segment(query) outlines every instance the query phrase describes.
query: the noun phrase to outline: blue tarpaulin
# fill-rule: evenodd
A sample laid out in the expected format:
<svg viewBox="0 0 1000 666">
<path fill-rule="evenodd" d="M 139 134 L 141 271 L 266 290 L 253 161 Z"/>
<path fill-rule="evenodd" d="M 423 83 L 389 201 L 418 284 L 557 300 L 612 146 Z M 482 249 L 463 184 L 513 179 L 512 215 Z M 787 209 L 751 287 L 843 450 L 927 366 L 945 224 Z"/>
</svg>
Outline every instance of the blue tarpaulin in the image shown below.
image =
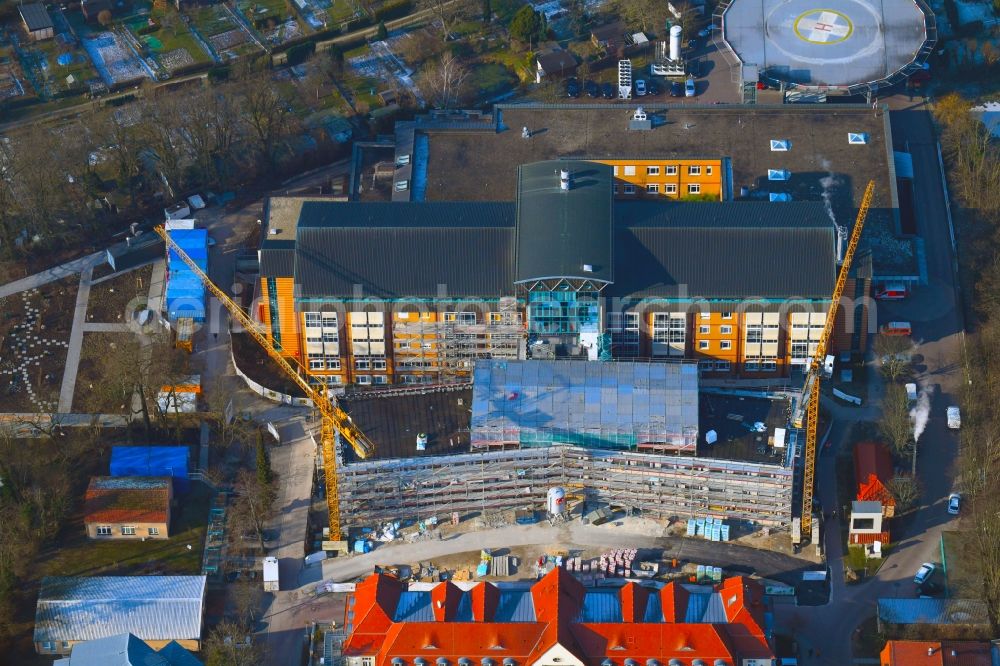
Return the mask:
<svg viewBox="0 0 1000 666">
<path fill-rule="evenodd" d="M 168 254 L 168 264 L 169 270 L 166 293 L 167 318 L 172 321 L 182 318 L 190 318 L 200 322 L 205 320 L 206 288 L 192 269 L 182 261 L 175 251 L 170 250 Z M 187 229 L 169 231 L 172 239 L 197 266 L 205 273 L 208 269 L 208 235 L 206 229 Z"/>
<path fill-rule="evenodd" d="M 168 476 L 173 478 L 175 492 L 186 492 L 190 486 L 188 477 L 190 452 L 187 446 L 116 446 L 111 449 L 110 476 Z"/>
</svg>

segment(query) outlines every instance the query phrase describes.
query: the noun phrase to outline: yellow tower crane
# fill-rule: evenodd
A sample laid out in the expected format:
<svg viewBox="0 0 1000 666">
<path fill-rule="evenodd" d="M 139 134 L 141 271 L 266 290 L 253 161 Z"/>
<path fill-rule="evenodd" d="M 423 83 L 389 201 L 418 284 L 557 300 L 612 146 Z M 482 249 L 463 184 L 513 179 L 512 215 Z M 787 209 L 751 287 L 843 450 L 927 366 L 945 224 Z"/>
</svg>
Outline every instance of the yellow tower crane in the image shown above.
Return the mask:
<svg viewBox="0 0 1000 666">
<path fill-rule="evenodd" d="M 335 437 L 337 432 L 350 444 L 359 458 L 365 459 L 374 453 L 375 446 L 353 423 L 349 416 L 328 396 L 325 384 L 319 390 L 308 382 L 308 374 L 297 360 L 284 357 L 271 343 L 248 314 L 211 280 L 171 237 L 162 225 L 154 228 L 155 232 L 163 238 L 166 244 L 199 278 L 230 314 L 256 341 L 289 377 L 293 379 L 320 412 L 321 422 L 321 444 L 323 453 L 324 471 L 331 540 L 342 540 L 335 449 Z"/>
<path fill-rule="evenodd" d="M 802 395 L 792 420 L 795 427 L 802 427 L 803 406 L 806 412 L 806 443 L 803 466 L 803 478 L 800 535 L 811 534 L 813 505 L 815 465 L 820 397 L 821 369 L 833 328 L 835 316 L 844 290 L 852 262 L 873 197 L 875 182 L 869 181 L 862 199 L 861 204 L 838 275 L 821 337 L 811 360 L 804 385 Z"/>
</svg>

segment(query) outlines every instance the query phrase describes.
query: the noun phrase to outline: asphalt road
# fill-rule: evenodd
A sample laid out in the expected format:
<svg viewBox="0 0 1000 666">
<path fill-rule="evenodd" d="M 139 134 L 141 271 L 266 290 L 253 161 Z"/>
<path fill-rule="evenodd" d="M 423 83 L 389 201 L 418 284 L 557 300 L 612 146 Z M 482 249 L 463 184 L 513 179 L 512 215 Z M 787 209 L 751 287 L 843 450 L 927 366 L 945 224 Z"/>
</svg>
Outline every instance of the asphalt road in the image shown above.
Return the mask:
<svg viewBox="0 0 1000 666">
<path fill-rule="evenodd" d="M 939 542 L 942 531 L 955 528 L 955 519 L 946 512 L 946 498 L 954 487 L 958 436 L 946 427 L 945 408 L 957 403 L 965 377 L 963 359 L 963 322 L 957 293 L 954 258 L 934 134 L 927 109 L 922 105 L 901 104 L 903 98 L 894 98 L 891 120 L 895 149 L 911 151 L 913 160 L 918 233 L 925 241 L 929 285 L 915 288 L 910 298 L 900 302 L 879 302 L 878 322 L 900 319 L 911 321 L 922 363 L 917 366 L 919 385 L 934 389 L 928 426 L 919 440 L 918 475 L 924 487 L 918 512 L 893 526 L 895 546 L 877 575 L 862 584 L 847 587 L 839 574 L 840 530 L 836 521 L 827 528 L 826 548 L 833 571 L 831 604 L 814 608 L 776 607 L 776 614 L 780 627 L 795 634 L 803 648 L 815 648 L 816 656 L 803 658 L 799 663 L 840 665 L 852 663 L 850 637 L 860 623 L 875 614 L 877 598 L 919 596 L 911 577 L 923 561 L 939 562 Z M 832 437 L 833 447 L 821 456 L 817 475 L 819 496 L 829 511 L 835 501 L 834 454 L 837 445 L 843 445 L 852 421 L 875 418 L 879 412 L 876 406 L 860 410 L 840 409 Z M 877 384 L 872 397 L 876 405 L 881 390 Z"/>
</svg>

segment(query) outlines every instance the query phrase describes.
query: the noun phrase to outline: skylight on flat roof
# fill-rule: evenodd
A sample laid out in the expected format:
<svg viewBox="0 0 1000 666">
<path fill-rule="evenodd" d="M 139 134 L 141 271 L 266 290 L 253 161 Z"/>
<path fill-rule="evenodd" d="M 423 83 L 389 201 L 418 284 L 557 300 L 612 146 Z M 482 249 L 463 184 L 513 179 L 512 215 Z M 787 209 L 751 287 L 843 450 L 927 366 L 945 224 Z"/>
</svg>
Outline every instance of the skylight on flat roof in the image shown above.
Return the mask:
<svg viewBox="0 0 1000 666">
<path fill-rule="evenodd" d="M 784 139 L 779 140 L 777 139 L 770 139 L 770 150 L 776 152 L 785 152 L 790 150 L 791 144 L 790 140 Z"/>
<path fill-rule="evenodd" d="M 788 193 L 777 193 L 773 192 L 769 194 L 769 202 L 787 202 L 792 201 L 792 196 Z"/>
<path fill-rule="evenodd" d="M 791 174 L 790 171 L 781 169 L 768 169 L 768 180 L 773 181 L 785 181 L 789 180 Z"/>
<path fill-rule="evenodd" d="M 849 144 L 856 145 L 866 145 L 868 142 L 868 135 L 865 133 L 848 133 L 848 138 Z"/>
</svg>

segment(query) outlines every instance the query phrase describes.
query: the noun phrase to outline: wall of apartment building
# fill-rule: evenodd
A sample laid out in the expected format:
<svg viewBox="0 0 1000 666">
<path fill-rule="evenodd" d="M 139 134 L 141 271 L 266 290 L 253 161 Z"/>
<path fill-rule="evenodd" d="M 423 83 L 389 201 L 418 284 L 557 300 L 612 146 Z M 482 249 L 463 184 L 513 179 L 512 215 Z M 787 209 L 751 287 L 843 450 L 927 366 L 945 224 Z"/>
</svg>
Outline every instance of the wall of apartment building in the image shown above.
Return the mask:
<svg viewBox="0 0 1000 666">
<path fill-rule="evenodd" d="M 169 538 L 169 509 L 167 522 L 156 522 L 152 523 L 144 522 L 110 523 L 86 523 L 85 526 L 88 538 L 96 540 L 130 540 L 165 539 Z M 99 533 L 99 528 L 110 528 L 111 534 Z"/>
<path fill-rule="evenodd" d="M 421 519 L 453 513 L 492 512 L 530 506 L 542 508 L 548 488 L 557 485 L 569 485 L 569 492 L 590 501 L 631 508 L 653 517 L 708 517 L 752 521 L 756 524 L 780 529 L 790 525 L 794 471 L 792 449 L 777 451 L 772 463 L 738 461 L 629 452 L 617 452 L 560 445 L 550 447 L 469 453 L 462 455 L 353 462 L 339 467 L 340 512 L 348 527 L 370 526 L 374 522 L 404 518 Z"/>
<path fill-rule="evenodd" d="M 615 191 L 618 198 L 625 199 L 632 197 L 666 197 L 674 199 L 697 196 L 711 196 L 721 200 L 723 196 L 723 159 L 699 159 L 676 160 L 652 159 L 630 159 L 594 160 L 613 167 Z"/>
</svg>

